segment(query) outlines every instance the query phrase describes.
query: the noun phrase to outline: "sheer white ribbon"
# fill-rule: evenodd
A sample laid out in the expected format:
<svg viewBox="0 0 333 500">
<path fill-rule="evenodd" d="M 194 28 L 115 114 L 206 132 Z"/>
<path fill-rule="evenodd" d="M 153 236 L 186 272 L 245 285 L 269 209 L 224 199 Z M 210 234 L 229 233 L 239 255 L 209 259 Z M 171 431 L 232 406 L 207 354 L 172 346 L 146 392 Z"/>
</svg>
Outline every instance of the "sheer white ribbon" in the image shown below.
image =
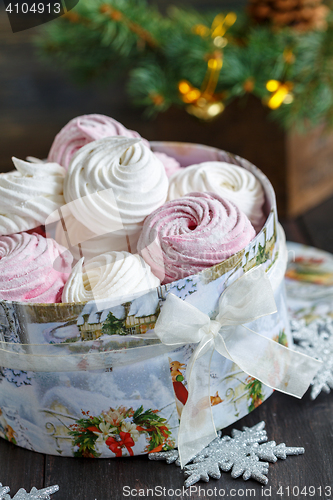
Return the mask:
<svg viewBox="0 0 333 500">
<path fill-rule="evenodd" d="M 260 266 L 248 272 L 228 287 L 222 294 L 219 301 L 219 312 L 215 320 L 211 320 L 208 315 L 170 293 L 167 297 L 155 327 L 155 332 L 163 344 L 174 347 L 189 344 L 198 344 L 190 359 L 186 372 L 188 387 L 188 399 L 182 412 L 178 436 L 178 448 L 182 467 L 217 436 L 210 403 L 210 362 L 214 350 L 235 363 L 246 373 L 272 388 L 299 398 L 304 394 L 320 366 L 321 362 L 285 347 L 249 329 L 244 325 L 263 316 L 272 314 L 277 311 L 271 283 L 261 265 Z"/>
</svg>

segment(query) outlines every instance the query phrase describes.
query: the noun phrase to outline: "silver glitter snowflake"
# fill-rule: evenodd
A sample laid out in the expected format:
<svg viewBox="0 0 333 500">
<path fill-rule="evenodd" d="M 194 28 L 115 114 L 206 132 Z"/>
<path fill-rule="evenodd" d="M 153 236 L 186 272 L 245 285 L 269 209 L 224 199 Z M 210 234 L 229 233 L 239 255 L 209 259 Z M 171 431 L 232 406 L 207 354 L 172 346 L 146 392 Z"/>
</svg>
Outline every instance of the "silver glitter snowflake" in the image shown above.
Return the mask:
<svg viewBox="0 0 333 500">
<path fill-rule="evenodd" d="M 267 434 L 265 428 L 265 422 L 261 422 L 251 428 L 243 427 L 242 431 L 236 430 L 232 430 L 232 437 L 228 436 L 221 437 L 222 432 L 218 432 L 218 437 L 214 440 L 191 461 L 192 463 L 184 467 L 184 473 L 188 478 L 185 482 L 185 486 L 189 487 L 200 480 L 207 482 L 209 481 L 209 477 L 217 479 L 221 478 L 221 470 L 226 472 L 231 470 L 231 476 L 236 479 L 242 475 L 244 481 L 252 478 L 265 485 L 269 482 L 267 476 L 269 466 L 268 462 L 274 463 L 279 459 L 286 459 L 288 455 L 299 455 L 304 453 L 304 448 L 287 447 L 284 443 L 277 445 L 275 441 L 267 442 Z M 151 460 L 166 460 L 167 463 L 174 463 L 180 467 L 177 450 L 167 451 L 148 454 Z"/>
<path fill-rule="evenodd" d="M 293 337 L 296 344 L 296 350 L 302 353 L 322 361 L 323 363 L 313 380 L 311 384 L 311 399 L 315 399 L 321 392 L 329 393 L 333 386 L 333 318 L 329 316 L 323 316 L 314 320 L 307 325 L 305 319 L 297 320 L 295 319 L 291 321 L 291 328 Z"/>
<path fill-rule="evenodd" d="M 4 488 L 0 482 L 0 500 L 51 500 L 50 494 L 51 495 L 59 490 L 59 486 L 57 485 L 52 486 L 39 490 L 33 487 L 29 494 L 25 489 L 21 488 L 12 499 L 8 492 L 9 492 L 10 488 L 6 486 Z"/>
</svg>

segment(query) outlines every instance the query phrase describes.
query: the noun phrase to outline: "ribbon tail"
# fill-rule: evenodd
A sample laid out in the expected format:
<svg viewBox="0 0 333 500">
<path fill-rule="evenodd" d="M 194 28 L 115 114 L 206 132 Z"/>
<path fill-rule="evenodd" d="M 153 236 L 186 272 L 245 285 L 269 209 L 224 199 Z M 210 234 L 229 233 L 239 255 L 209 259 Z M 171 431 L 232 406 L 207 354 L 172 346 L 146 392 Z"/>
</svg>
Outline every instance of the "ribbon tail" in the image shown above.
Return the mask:
<svg viewBox="0 0 333 500">
<path fill-rule="evenodd" d="M 286 347 L 251 330 L 243 325 L 235 327 L 224 327 L 215 342 L 216 349 L 224 356 L 227 349 L 229 359 L 231 359 L 246 373 L 252 377 L 257 379 L 267 386 L 284 393 L 298 398 L 302 397 L 308 388 L 317 372 L 322 364 L 322 362 L 293 350 Z"/>
<path fill-rule="evenodd" d="M 191 372 L 187 374 L 188 386 L 188 398 L 186 404 L 183 408 L 178 433 L 178 446 L 180 463 L 182 468 L 196 455 L 212 441 L 217 435 L 212 413 L 210 401 L 210 368 L 211 360 L 214 350 L 214 343 L 211 337 L 199 344 L 192 356 L 189 367 Z"/>
</svg>

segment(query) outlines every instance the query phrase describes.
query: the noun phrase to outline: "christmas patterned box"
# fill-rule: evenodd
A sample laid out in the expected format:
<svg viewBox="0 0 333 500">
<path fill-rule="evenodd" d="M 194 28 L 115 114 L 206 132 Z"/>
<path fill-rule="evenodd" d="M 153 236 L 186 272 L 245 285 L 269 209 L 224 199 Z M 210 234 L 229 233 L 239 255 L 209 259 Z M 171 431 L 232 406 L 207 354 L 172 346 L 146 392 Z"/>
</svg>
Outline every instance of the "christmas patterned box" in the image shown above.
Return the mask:
<svg viewBox="0 0 333 500">
<path fill-rule="evenodd" d="M 191 144 L 173 143 L 152 143 L 152 149 L 176 157 L 183 167 L 208 160 L 222 160 L 248 169 L 260 180 L 265 192 L 266 224 L 246 248 L 222 263 L 197 274 L 151 290 L 144 294 L 116 300 L 69 304 L 34 304 L 0 301 L 0 435 L 14 444 L 39 452 L 63 456 L 88 457 L 112 457 L 129 456 L 170 449 L 176 446 L 179 423 L 189 395 L 189 382 L 186 368 L 196 351 L 194 343 L 169 344 L 161 341 L 155 332 L 155 326 L 160 320 L 169 295 L 206 317 L 215 318 L 226 292 L 240 286 L 238 296 L 242 295 L 242 279 L 259 269 L 273 290 L 277 309 L 254 315 L 238 324 L 246 323 L 247 331 L 257 336 L 254 343 L 259 342 L 250 355 L 254 360 L 253 352 L 261 355 L 262 366 L 269 360 L 272 382 L 267 385 L 239 367 L 238 357 L 233 357 L 232 350 L 222 357 L 219 349 L 213 351 L 208 365 L 203 363 L 204 356 L 196 362 L 197 375 L 208 380 L 210 405 L 203 399 L 198 402 L 194 419 L 210 406 L 216 428 L 221 429 L 233 423 L 257 407 L 271 395 L 278 372 L 283 370 L 282 363 L 271 350 L 272 344 L 290 353 L 285 347 L 291 343 L 283 284 L 286 261 L 286 250 L 283 232 L 278 224 L 274 191 L 268 179 L 249 162 L 214 148 Z"/>
</svg>

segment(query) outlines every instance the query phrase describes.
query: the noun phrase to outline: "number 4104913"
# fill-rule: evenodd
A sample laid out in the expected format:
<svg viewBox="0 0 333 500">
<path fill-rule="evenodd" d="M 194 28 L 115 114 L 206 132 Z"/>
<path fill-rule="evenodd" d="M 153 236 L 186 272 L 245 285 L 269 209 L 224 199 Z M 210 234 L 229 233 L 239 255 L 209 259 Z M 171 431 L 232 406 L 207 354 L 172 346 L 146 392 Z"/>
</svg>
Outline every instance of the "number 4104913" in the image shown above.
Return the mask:
<svg viewBox="0 0 333 500">
<path fill-rule="evenodd" d="M 42 14 L 46 13 L 51 14 L 59 14 L 61 11 L 61 3 L 53 3 L 55 4 L 50 3 L 46 4 L 42 3 L 33 3 L 32 5 L 28 5 L 28 3 L 16 3 L 14 4 L 10 3 L 6 8 L 6 12 L 10 13 L 10 14 L 14 13 L 21 14 Z"/>
<path fill-rule="evenodd" d="M 321 497 L 327 498 L 331 498 L 332 492 L 332 486 L 326 486 L 325 487 L 319 486 L 318 487 L 312 486 L 305 486 L 302 488 L 298 486 L 280 486 L 277 491 L 277 495 L 289 497 L 300 497 L 304 494 L 304 497 L 312 497 L 316 496 L 316 498 Z"/>
</svg>

